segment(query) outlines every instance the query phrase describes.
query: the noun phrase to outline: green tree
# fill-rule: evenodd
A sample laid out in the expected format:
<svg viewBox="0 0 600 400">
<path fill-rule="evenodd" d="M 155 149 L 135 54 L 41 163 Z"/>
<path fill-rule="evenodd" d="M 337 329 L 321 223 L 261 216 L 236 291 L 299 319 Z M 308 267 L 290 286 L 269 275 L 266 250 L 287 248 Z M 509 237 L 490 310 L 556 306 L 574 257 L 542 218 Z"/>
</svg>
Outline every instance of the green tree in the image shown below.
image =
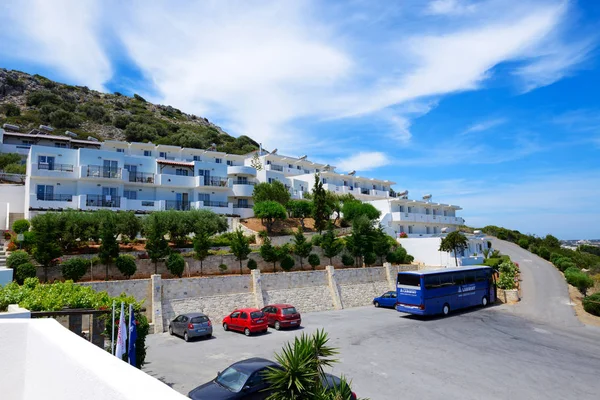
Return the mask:
<svg viewBox="0 0 600 400">
<path fill-rule="evenodd" d="M 455 261 L 455 265 L 458 266 L 457 257 L 458 252 L 462 252 L 468 248 L 468 240 L 465 235 L 458 231 L 453 231 L 446 235 L 446 237 L 442 239 L 440 244 L 439 251 L 449 252 L 454 252 Z"/>
<path fill-rule="evenodd" d="M 18 265 L 14 270 L 14 279 L 18 284 L 22 285 L 26 279 L 31 278 L 35 278 L 36 280 L 37 272 L 36 267 L 30 262 L 29 262 Z"/>
<path fill-rule="evenodd" d="M 548 234 L 543 240 L 543 242 L 546 247 L 550 249 L 560 248 L 561 244 L 559 240 L 555 237 L 552 235 Z"/>
<path fill-rule="evenodd" d="M 151 213 L 144 221 L 144 229 L 146 240 L 145 248 L 149 257 L 155 263 L 155 274 L 157 274 L 157 262 L 170 254 L 170 249 L 167 241 L 165 238 L 166 233 L 165 225 L 163 222 L 163 218 L 160 213 Z"/>
<path fill-rule="evenodd" d="M 204 274 L 203 273 L 203 261 L 207 258 L 209 254 L 209 250 L 211 249 L 211 242 L 208 233 L 202 231 L 195 235 L 193 243 L 194 247 L 195 254 L 195 258 L 200 261 L 200 275 Z"/>
<path fill-rule="evenodd" d="M 364 255 L 364 262 L 367 266 L 371 266 L 375 263 L 377 259 L 377 255 L 376 254 L 372 252 L 369 252 Z"/>
<path fill-rule="evenodd" d="M 3 110 L 6 116 L 9 117 L 17 117 L 21 115 L 20 108 L 16 105 L 12 103 L 8 103 L 4 104 Z"/>
<path fill-rule="evenodd" d="M 4 170 L 8 165 L 13 164 L 19 164 L 21 161 L 21 157 L 19 154 L 15 153 L 6 153 L 4 154 L 0 154 L 0 170 Z"/>
<path fill-rule="evenodd" d="M 192 232 L 197 235 L 203 232 L 209 235 L 209 237 L 221 232 L 225 232 L 227 230 L 228 226 L 226 218 L 209 210 L 192 210 L 185 213 L 184 223 L 187 225 L 185 229 L 188 234 Z"/>
<path fill-rule="evenodd" d="M 117 257 L 115 262 L 117 269 L 128 279 L 137 272 L 137 267 L 136 262 L 134 257 L 130 255 L 121 255 Z"/>
<path fill-rule="evenodd" d="M 244 274 L 243 273 L 242 266 L 242 261 L 247 259 L 251 251 L 248 238 L 245 237 L 242 230 L 239 227 L 234 233 L 231 243 L 230 247 L 231 251 L 239 262 L 240 271 L 240 275 Z"/>
<path fill-rule="evenodd" d="M 118 234 L 127 236 L 130 240 L 134 240 L 137 236 L 141 229 L 142 223 L 140 218 L 136 217 L 134 211 L 128 211 L 126 212 L 121 212 L 117 213 L 116 222 L 116 227 Z"/>
<path fill-rule="evenodd" d="M 352 227 L 352 233 L 346 239 L 346 246 L 351 255 L 355 257 L 357 266 L 362 266 L 362 259 L 365 254 L 372 252 L 374 231 L 373 226 L 373 222 L 365 215 L 360 215 L 355 218 Z"/>
<path fill-rule="evenodd" d="M 594 286 L 594 280 L 588 275 L 577 268 L 570 267 L 572 268 L 565 270 L 565 277 L 568 283 L 573 286 L 577 288 L 584 297 L 587 296 L 587 290 Z"/>
<path fill-rule="evenodd" d="M 347 267 L 356 265 L 355 264 L 355 259 L 351 254 L 345 253 L 342 256 L 342 264 Z"/>
<path fill-rule="evenodd" d="M 278 255 L 275 247 L 271 244 L 271 240 L 267 237 L 265 237 L 263 243 L 261 246 L 259 251 L 261 256 L 265 262 L 273 262 L 273 272 L 276 272 L 276 264 L 278 260 Z"/>
<path fill-rule="evenodd" d="M 67 260 L 61 264 L 61 271 L 64 278 L 72 280 L 75 282 L 79 281 L 86 273 L 89 265 L 89 261 L 82 258 L 76 257 Z"/>
<path fill-rule="evenodd" d="M 305 227 L 305 218 L 309 218 L 312 214 L 312 202 L 305 200 L 290 200 L 287 204 L 287 208 L 289 212 L 291 217 L 299 219 L 302 229 L 306 228 Z"/>
<path fill-rule="evenodd" d="M 380 259 L 381 265 L 383 265 L 383 260 L 385 256 L 389 253 L 392 247 L 393 238 L 392 238 L 386 234 L 381 226 L 376 230 L 374 231 L 373 240 L 373 244 L 372 249 L 374 254 Z"/>
<path fill-rule="evenodd" d="M 326 232 L 322 235 L 320 247 L 322 248 L 324 256 L 329 258 L 330 265 L 334 265 L 332 259 L 340 253 L 343 249 L 343 245 L 341 241 L 336 236 L 334 231 L 333 224 L 329 223 Z"/>
<path fill-rule="evenodd" d="M 44 280 L 48 281 L 48 276 L 47 272 L 50 267 L 56 265 L 58 258 L 64 253 L 56 240 L 49 240 L 49 238 L 59 238 L 60 234 L 59 216 L 54 213 L 36 215 L 31 221 L 31 229 L 35 233 L 32 254 L 33 258 L 44 268 Z"/>
<path fill-rule="evenodd" d="M 274 201 L 279 203 L 284 206 L 289 202 L 291 197 L 290 193 L 281 182 L 275 180 L 270 183 L 260 183 L 255 186 L 253 192 L 253 197 L 254 203 L 269 201 Z"/>
<path fill-rule="evenodd" d="M 251 161 L 250 166 L 258 171 L 261 171 L 263 168 L 261 161 L 259 157 L 258 153 L 255 153 L 252 158 Z"/>
<path fill-rule="evenodd" d="M 354 221 L 358 216 L 363 215 L 367 217 L 368 219 L 373 221 L 378 219 L 380 216 L 380 211 L 376 209 L 373 205 L 367 203 L 363 203 L 358 200 L 350 200 L 343 203 L 342 211 L 344 216 L 344 219 L 348 221 Z"/>
<path fill-rule="evenodd" d="M 8 268 L 10 268 L 14 269 L 19 265 L 30 262 L 30 258 L 29 254 L 25 251 L 21 250 L 17 250 L 12 252 L 11 253 L 6 260 L 6 264 Z"/>
<path fill-rule="evenodd" d="M 168 257 L 166 261 L 166 266 L 169 271 L 174 275 L 181 278 L 185 269 L 185 261 L 182 255 L 178 253 L 171 253 Z"/>
<path fill-rule="evenodd" d="M 247 263 L 247 268 L 250 270 L 254 270 L 258 268 L 257 262 L 253 259 L 249 259 Z"/>
<path fill-rule="evenodd" d="M 314 226 L 316 230 L 320 233 L 325 229 L 330 218 L 331 213 L 331 209 L 328 207 L 326 190 L 323 188 L 323 184 L 321 179 L 319 175 L 315 173 L 315 181 L 312 193 Z"/>
<path fill-rule="evenodd" d="M 17 164 L 9 164 L 4 168 L 4 172 L 10 174 L 17 174 L 22 175 L 26 174 L 26 167 L 25 165 Z"/>
<path fill-rule="evenodd" d="M 262 201 L 254 204 L 253 210 L 256 217 L 261 219 L 262 224 L 266 227 L 268 233 L 271 233 L 275 221 L 281 220 L 285 220 L 287 216 L 285 208 L 280 203 L 275 201 L 268 200 L 266 201 Z"/>
<path fill-rule="evenodd" d="M 314 253 L 311 253 L 308 257 L 308 261 L 314 271 L 316 268 L 316 267 L 320 265 L 320 259 L 318 255 Z"/>
<path fill-rule="evenodd" d="M 311 242 L 307 241 L 307 240 L 301 228 L 297 228 L 299 229 L 294 233 L 294 239 L 293 243 L 294 247 L 294 254 L 298 256 L 300 261 L 300 266 L 303 270 L 303 259 L 309 256 L 312 250 L 312 246 Z"/>
<path fill-rule="evenodd" d="M 29 230 L 30 226 L 30 224 L 28 220 L 22 219 L 20 220 L 16 220 L 13 224 L 13 229 L 15 233 L 19 234 L 23 234 Z"/>
<path fill-rule="evenodd" d="M 285 254 L 280 261 L 281 268 L 285 271 L 287 272 L 291 270 L 294 267 L 295 263 L 294 259 L 288 254 Z"/>
<path fill-rule="evenodd" d="M 117 229 L 115 213 L 108 211 L 97 211 L 98 215 L 101 216 L 100 225 L 100 236 L 101 244 L 99 250 L 98 256 L 103 264 L 105 265 L 105 279 L 108 280 L 108 274 L 109 266 L 119 254 L 119 245 L 116 238 L 117 234 Z"/>
<path fill-rule="evenodd" d="M 526 249 L 528 249 L 529 245 L 529 243 L 527 239 L 525 238 L 521 238 L 520 240 L 519 238 L 518 244 L 521 248 Z"/>
</svg>

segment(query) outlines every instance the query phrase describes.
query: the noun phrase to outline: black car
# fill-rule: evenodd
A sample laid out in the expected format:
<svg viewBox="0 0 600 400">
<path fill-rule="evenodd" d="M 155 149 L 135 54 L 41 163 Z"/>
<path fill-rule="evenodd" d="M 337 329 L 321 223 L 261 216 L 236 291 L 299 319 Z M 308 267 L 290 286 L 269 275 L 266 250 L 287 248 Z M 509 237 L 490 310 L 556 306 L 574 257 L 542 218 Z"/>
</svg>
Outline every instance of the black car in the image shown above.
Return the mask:
<svg viewBox="0 0 600 400">
<path fill-rule="evenodd" d="M 251 358 L 233 364 L 222 372 L 218 373 L 217 377 L 213 380 L 198 387 L 189 392 L 188 397 L 195 400 L 224 400 L 235 399 L 262 400 L 267 398 L 271 393 L 265 389 L 269 386 L 262 376 L 270 367 L 277 368 L 281 368 L 279 364 L 269 360 L 261 358 Z M 324 383 L 329 387 L 339 386 L 340 382 L 340 378 L 330 374 L 325 374 Z M 356 400 L 356 395 L 352 392 L 352 399 Z"/>
<path fill-rule="evenodd" d="M 192 399 L 199 400 L 254 399 L 258 400 L 267 398 L 271 394 L 263 390 L 268 386 L 263 377 L 263 373 L 267 371 L 269 367 L 280 367 L 276 362 L 261 358 L 251 358 L 233 364 L 222 372 L 218 373 L 217 377 L 213 380 L 198 387 L 189 392 L 188 396 Z"/>
</svg>

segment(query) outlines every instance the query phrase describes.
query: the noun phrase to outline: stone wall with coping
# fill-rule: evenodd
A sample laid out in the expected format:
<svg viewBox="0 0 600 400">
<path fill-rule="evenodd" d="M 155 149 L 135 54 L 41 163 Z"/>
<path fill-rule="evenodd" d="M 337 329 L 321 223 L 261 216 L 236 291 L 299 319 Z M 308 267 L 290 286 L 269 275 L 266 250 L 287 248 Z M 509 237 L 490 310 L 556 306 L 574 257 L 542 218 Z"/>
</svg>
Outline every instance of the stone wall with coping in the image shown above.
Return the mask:
<svg viewBox="0 0 600 400">
<path fill-rule="evenodd" d="M 163 299 L 163 320 L 164 328 L 167 329 L 169 322 L 181 313 L 194 312 L 202 312 L 209 316 L 214 325 L 220 324 L 223 318 L 236 308 L 256 307 L 255 296 L 249 292 L 247 293 L 240 293 L 224 295 L 202 296 L 198 297 L 166 300 Z"/>
</svg>

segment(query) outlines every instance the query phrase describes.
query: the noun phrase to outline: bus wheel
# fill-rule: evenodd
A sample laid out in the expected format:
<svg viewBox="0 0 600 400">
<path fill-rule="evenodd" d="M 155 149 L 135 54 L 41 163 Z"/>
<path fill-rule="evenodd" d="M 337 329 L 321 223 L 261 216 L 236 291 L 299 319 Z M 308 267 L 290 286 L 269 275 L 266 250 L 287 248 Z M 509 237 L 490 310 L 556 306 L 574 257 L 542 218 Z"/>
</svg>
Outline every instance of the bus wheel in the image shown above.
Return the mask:
<svg viewBox="0 0 600 400">
<path fill-rule="evenodd" d="M 444 304 L 442 312 L 444 316 L 445 316 L 449 315 L 450 311 L 450 308 L 448 304 Z"/>
<path fill-rule="evenodd" d="M 488 305 L 488 301 L 487 296 L 483 296 L 481 303 L 483 307 L 486 307 Z"/>
</svg>

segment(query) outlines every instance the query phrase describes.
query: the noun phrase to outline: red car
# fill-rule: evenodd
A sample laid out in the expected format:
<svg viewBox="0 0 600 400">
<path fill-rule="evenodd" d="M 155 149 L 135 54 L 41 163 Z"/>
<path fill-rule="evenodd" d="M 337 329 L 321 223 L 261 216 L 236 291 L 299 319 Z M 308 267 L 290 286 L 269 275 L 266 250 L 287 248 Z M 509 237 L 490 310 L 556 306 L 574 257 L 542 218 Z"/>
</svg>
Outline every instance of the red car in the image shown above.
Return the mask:
<svg viewBox="0 0 600 400">
<path fill-rule="evenodd" d="M 274 327 L 277 331 L 282 328 L 299 327 L 301 323 L 301 317 L 300 315 L 294 306 L 287 304 L 275 304 L 266 306 L 262 310 L 267 319 L 268 325 Z"/>
<path fill-rule="evenodd" d="M 245 336 L 249 336 L 253 333 L 261 332 L 264 333 L 268 331 L 268 326 L 266 318 L 264 314 L 260 309 L 254 308 L 246 308 L 244 309 L 239 309 L 234 311 L 223 319 L 223 329 L 226 331 L 230 330 L 244 332 Z"/>
</svg>

